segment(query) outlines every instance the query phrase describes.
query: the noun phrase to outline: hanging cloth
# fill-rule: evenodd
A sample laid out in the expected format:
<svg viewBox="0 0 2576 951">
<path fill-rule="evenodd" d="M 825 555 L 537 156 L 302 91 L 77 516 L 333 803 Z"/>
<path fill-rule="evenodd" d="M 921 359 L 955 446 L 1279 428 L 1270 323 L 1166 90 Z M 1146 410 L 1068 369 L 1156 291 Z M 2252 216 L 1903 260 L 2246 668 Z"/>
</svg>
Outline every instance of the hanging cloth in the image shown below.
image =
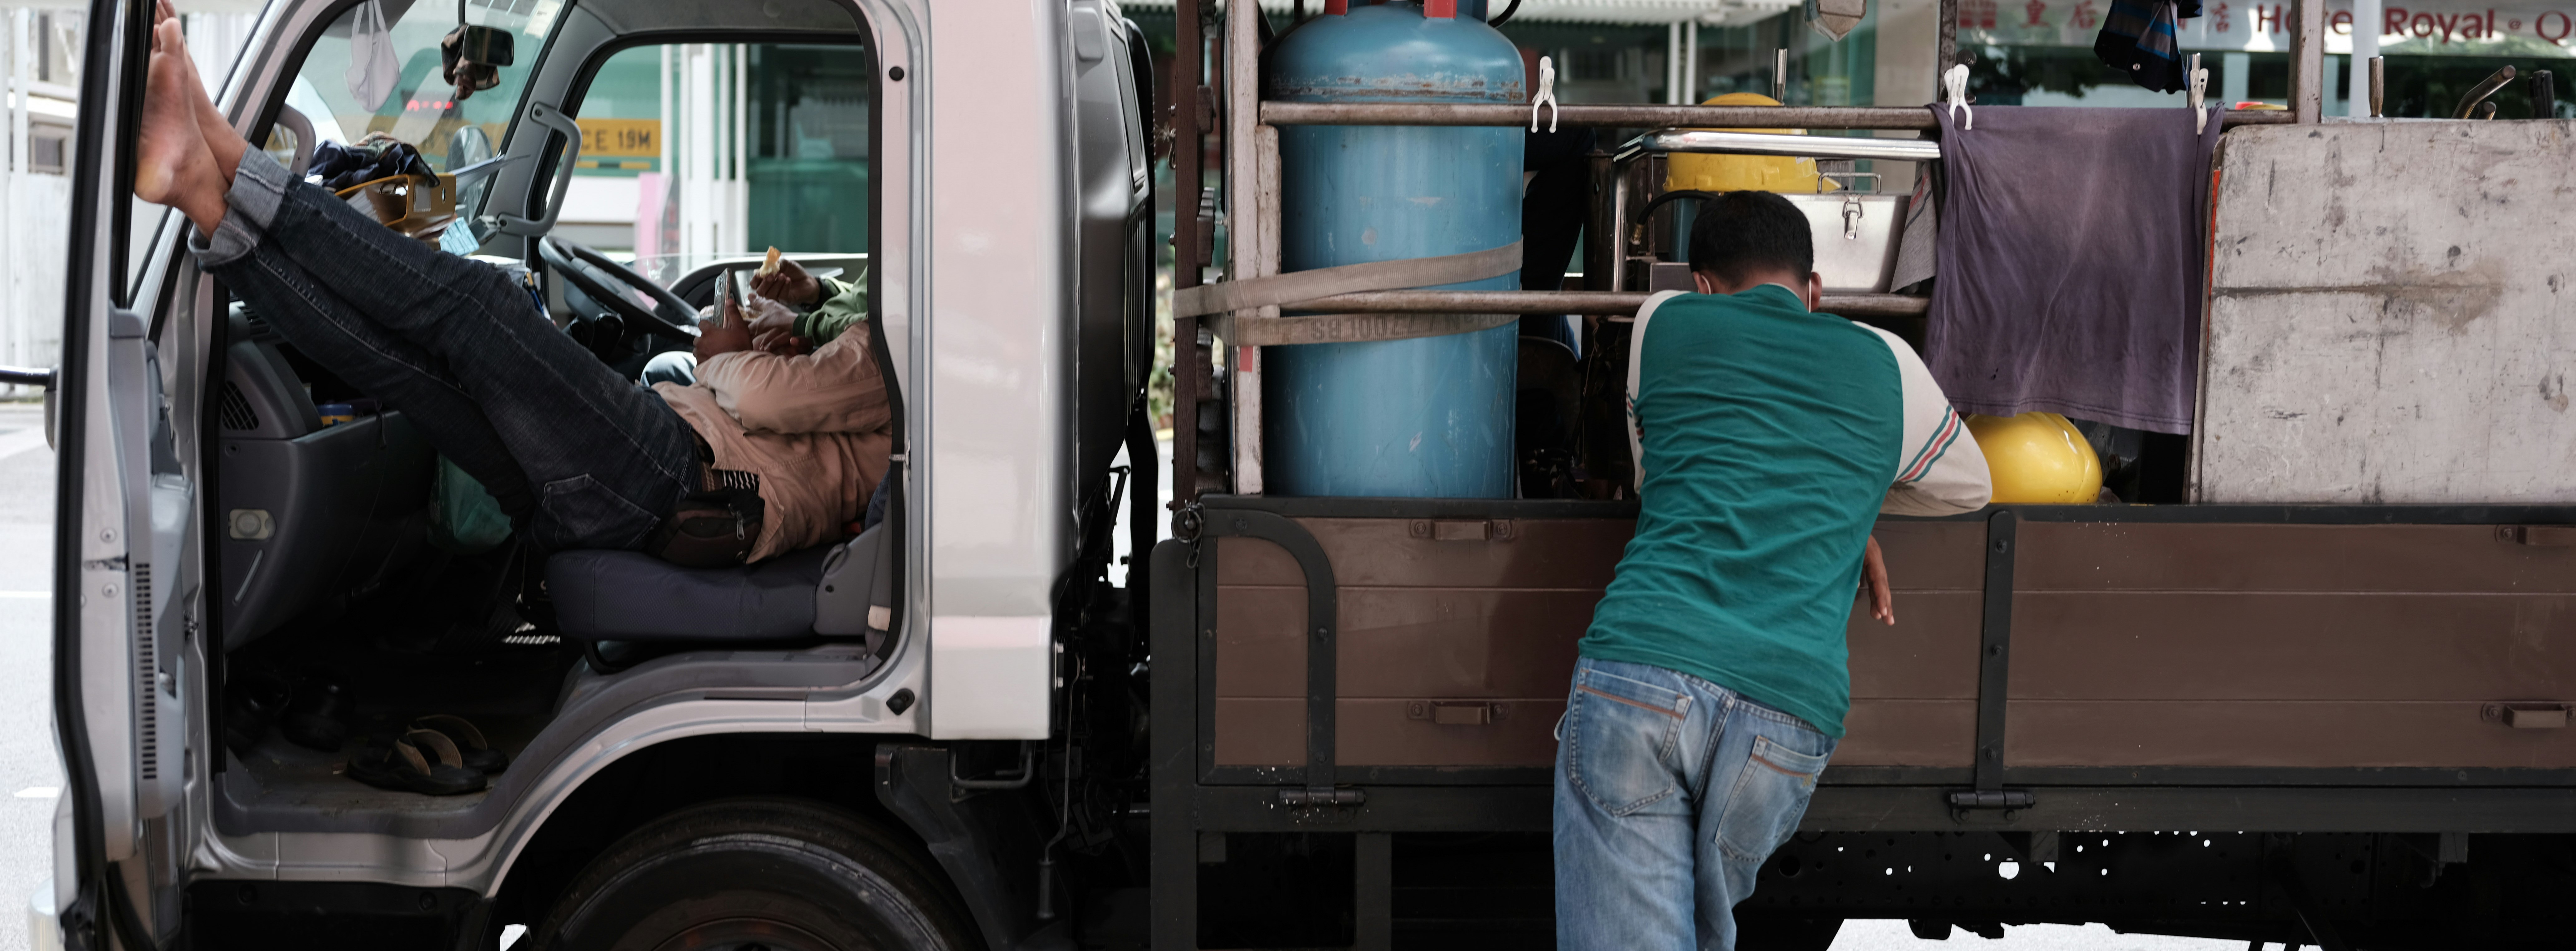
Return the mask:
<svg viewBox="0 0 2576 951">
<path fill-rule="evenodd" d="M 2103 63 L 2129 77 L 2136 85 L 2158 92 L 2176 92 L 2185 89 L 2185 72 L 2178 49 L 2177 32 L 2183 13 L 2174 0 L 2113 0 L 2093 48 Z M 2190 14 L 2199 14 L 2199 0 L 2193 0 Z"/>
<path fill-rule="evenodd" d="M 355 9 L 351 40 L 351 64 L 344 73 L 350 94 L 370 113 L 379 110 L 399 81 L 401 64 L 385 21 L 379 0 L 369 0 Z"/>
<path fill-rule="evenodd" d="M 2211 161 L 2222 123 L 2210 120 L 2200 132 L 2183 109 L 1977 106 L 1973 131 L 1934 105 L 1942 148 L 1937 260 L 1923 354 L 1936 380 L 1958 411 L 2000 416 L 2040 410 L 2154 433 L 2189 433 L 2194 419 Z"/>
</svg>

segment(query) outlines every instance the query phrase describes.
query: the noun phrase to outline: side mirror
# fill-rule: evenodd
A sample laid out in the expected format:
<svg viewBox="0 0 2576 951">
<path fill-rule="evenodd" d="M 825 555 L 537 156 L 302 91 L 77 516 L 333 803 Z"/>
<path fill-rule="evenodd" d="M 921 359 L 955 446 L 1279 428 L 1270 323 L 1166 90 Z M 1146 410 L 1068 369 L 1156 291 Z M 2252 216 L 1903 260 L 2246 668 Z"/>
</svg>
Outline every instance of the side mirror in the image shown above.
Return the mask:
<svg viewBox="0 0 2576 951">
<path fill-rule="evenodd" d="M 496 149 L 487 132 L 479 125 L 466 124 L 457 128 L 451 137 L 446 156 L 446 167 L 451 172 L 492 158 L 496 153 Z"/>
<path fill-rule="evenodd" d="M 444 79 L 456 88 L 456 99 L 463 100 L 473 92 L 493 88 L 499 84 L 498 69 L 514 63 L 514 34 L 502 29 L 485 26 L 461 25 L 441 39 L 440 50 Z"/>
</svg>

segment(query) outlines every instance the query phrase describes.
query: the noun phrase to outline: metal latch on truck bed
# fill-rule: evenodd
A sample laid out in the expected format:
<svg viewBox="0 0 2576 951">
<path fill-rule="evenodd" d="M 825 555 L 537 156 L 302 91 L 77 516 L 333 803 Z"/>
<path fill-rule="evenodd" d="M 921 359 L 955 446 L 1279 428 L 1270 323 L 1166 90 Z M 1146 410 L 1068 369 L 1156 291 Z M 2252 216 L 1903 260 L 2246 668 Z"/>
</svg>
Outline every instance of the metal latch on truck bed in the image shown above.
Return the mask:
<svg viewBox="0 0 2576 951">
<path fill-rule="evenodd" d="M 2481 709 L 2481 719 L 2517 729 L 2550 729 L 2565 728 L 2570 724 L 2571 705 L 2560 703 L 2539 703 L 2505 702 L 2484 704 Z"/>
<path fill-rule="evenodd" d="M 2565 547 L 2576 546 L 2576 526 L 2558 525 L 2501 525 L 2496 527 L 2498 541 L 2538 547 Z"/>
</svg>

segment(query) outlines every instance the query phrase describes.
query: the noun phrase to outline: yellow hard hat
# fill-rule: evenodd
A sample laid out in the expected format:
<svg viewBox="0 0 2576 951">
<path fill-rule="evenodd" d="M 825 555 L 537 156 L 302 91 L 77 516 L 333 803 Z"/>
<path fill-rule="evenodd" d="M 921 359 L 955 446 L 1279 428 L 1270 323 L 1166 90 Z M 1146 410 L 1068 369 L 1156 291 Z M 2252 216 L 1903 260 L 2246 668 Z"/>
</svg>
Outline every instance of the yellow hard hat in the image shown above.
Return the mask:
<svg viewBox="0 0 2576 951">
<path fill-rule="evenodd" d="M 1743 190 L 1801 193 L 1819 191 L 1819 177 L 1812 159 L 1777 156 L 1674 154 L 1667 159 L 1666 191 L 1693 190 L 1720 192 Z M 1779 106 L 1777 99 L 1757 93 L 1739 92 L 1710 97 L 1703 105 L 1718 106 Z M 1706 130 L 1805 135 L 1805 129 L 1709 129 Z M 1838 190 L 1839 184 L 1827 179 L 1822 182 L 1824 192 Z"/>
<path fill-rule="evenodd" d="M 1987 461 L 1993 485 L 1993 503 L 2056 504 L 2089 504 L 2097 501 L 2104 477 L 2100 459 L 2084 436 L 2062 414 L 2031 412 L 2009 417 L 1968 414 L 1965 422 Z"/>
</svg>

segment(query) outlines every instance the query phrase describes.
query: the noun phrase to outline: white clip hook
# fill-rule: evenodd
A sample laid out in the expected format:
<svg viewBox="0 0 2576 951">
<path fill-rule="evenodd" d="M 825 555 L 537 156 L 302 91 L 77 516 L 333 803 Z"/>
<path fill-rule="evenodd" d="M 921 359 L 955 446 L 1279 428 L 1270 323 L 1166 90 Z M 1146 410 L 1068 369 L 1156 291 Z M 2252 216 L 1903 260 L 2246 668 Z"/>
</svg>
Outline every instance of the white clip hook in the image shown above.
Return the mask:
<svg viewBox="0 0 2576 951">
<path fill-rule="evenodd" d="M 2196 135 L 2205 134 L 2209 113 L 2205 106 L 2206 90 L 2209 72 L 2201 66 L 2201 54 L 2195 53 L 2190 56 L 2189 72 L 2190 78 L 2188 95 L 2189 107 L 2194 113 Z"/>
<path fill-rule="evenodd" d="M 1969 67 L 1965 63 L 1952 66 L 1944 76 L 1943 80 L 1952 119 L 1959 121 L 1959 127 L 1962 131 L 1973 129 L 1973 109 L 1968 105 L 1967 86 L 1970 73 Z"/>
<path fill-rule="evenodd" d="M 1553 133 L 1557 131 L 1558 104 L 1553 88 L 1555 73 L 1551 58 L 1542 55 L 1538 62 L 1538 87 L 1531 101 L 1530 132 L 1537 133 L 1539 110 L 1542 104 L 1549 110 L 1548 132 Z"/>
</svg>

